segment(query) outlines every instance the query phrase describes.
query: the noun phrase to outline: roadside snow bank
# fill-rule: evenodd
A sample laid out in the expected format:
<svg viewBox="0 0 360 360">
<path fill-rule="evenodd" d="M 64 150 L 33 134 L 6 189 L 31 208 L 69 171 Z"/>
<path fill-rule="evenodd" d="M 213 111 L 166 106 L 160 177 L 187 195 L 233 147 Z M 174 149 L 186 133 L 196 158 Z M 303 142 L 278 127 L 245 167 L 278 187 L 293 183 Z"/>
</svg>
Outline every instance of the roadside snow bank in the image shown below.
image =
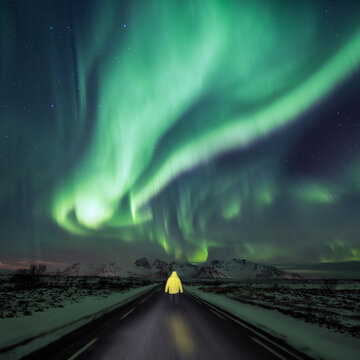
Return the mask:
<svg viewBox="0 0 360 360">
<path fill-rule="evenodd" d="M 159 284 L 153 284 L 110 295 L 106 298 L 90 297 L 86 298 L 79 303 L 69 304 L 62 308 L 52 308 L 48 310 L 28 316 L 12 318 L 0 319 L 0 359 L 7 359 L 16 360 L 58 339 L 76 329 L 96 319 L 113 310 L 120 305 L 124 305 L 129 302 L 158 285 Z M 10 347 L 17 344 L 20 344 L 9 351 L 3 352 L 4 348 Z"/>
<path fill-rule="evenodd" d="M 359 358 L 360 346 L 360 340 L 323 327 L 296 319 L 281 313 L 276 310 L 270 310 L 252 305 L 246 304 L 230 299 L 224 295 L 208 293 L 199 290 L 197 286 L 192 286 L 184 285 L 184 291 L 193 294 L 218 307 L 248 322 L 272 335 L 281 339 L 293 347 L 317 359 L 336 360 L 353 360 Z"/>
</svg>

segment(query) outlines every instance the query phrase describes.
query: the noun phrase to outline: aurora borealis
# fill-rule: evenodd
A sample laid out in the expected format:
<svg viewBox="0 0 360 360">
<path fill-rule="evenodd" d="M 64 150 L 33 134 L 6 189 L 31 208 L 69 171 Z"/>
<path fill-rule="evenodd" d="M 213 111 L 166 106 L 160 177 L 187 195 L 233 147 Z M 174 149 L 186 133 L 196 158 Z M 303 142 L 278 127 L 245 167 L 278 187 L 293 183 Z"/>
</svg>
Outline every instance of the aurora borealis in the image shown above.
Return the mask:
<svg viewBox="0 0 360 360">
<path fill-rule="evenodd" d="M 102 256 L 150 253 L 192 261 L 202 261 L 215 256 L 235 256 L 261 262 L 291 262 L 295 263 L 360 260 L 359 216 L 360 212 L 360 106 L 358 102 L 360 86 L 360 3 L 356 1 L 142 1 L 38 1 L 3 1 L 0 6 L 1 55 L 0 136 L 2 185 L 0 189 L 2 261 L 23 256 L 59 261 L 65 256 Z"/>
</svg>

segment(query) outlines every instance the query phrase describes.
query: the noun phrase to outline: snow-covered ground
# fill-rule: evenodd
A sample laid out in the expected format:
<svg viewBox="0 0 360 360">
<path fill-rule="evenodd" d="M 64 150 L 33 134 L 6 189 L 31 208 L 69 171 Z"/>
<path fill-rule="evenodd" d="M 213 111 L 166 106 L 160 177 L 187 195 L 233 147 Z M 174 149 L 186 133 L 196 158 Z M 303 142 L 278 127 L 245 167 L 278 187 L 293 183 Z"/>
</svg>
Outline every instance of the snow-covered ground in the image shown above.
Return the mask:
<svg viewBox="0 0 360 360">
<path fill-rule="evenodd" d="M 339 280 L 309 281 L 285 281 L 249 282 L 240 281 L 238 282 L 229 282 L 217 284 L 205 283 L 200 286 L 198 290 L 218 294 L 222 294 L 231 299 L 269 309 L 273 309 L 295 318 L 298 318 L 310 323 L 314 323 L 351 335 L 360 339 L 360 281 Z"/>
<path fill-rule="evenodd" d="M 19 283 L 12 281 L 10 277 L 0 277 L 0 302 L 4 304 L 0 309 L 0 318 L 11 318 L 21 316 L 32 316 L 33 314 L 53 308 L 60 308 L 68 306 L 70 304 L 82 302 L 86 298 L 90 296 L 99 298 L 99 299 L 107 297 L 111 294 L 124 292 L 129 289 L 146 285 L 150 281 L 134 280 L 130 280 L 119 278 L 104 279 L 94 277 L 90 278 L 82 277 L 65 277 L 45 276 L 37 283 L 33 284 Z"/>
<path fill-rule="evenodd" d="M 55 288 L 46 289 L 18 290 L 11 295 L 11 291 L 1 292 L 2 297 L 7 296 L 8 300 L 5 304 L 16 308 L 13 312 L 17 316 L 0 318 L 0 358 L 15 360 L 40 348 L 70 332 L 103 315 L 120 305 L 128 302 L 157 285 L 156 283 L 145 285 L 140 282 L 136 282 L 127 286 L 116 290 L 102 289 L 95 290 L 79 288 L 74 281 L 72 286 L 62 290 Z M 1 352 L 2 349 L 21 342 L 28 339 L 33 339 L 25 344 L 17 347 L 7 352 Z M 8 307 L 2 314 L 8 313 Z M 21 310 L 16 310 L 17 303 Z M 27 305 L 24 312 L 24 301 Z M 36 311 L 39 307 L 41 307 L 41 311 Z M 25 315 L 26 311 L 31 314 Z"/>
<path fill-rule="evenodd" d="M 317 359 L 336 360 L 351 360 L 360 359 L 360 338 L 345 332 L 341 333 L 336 327 L 329 328 L 324 325 L 322 327 L 317 321 L 311 322 L 309 317 L 307 322 L 302 316 L 294 317 L 294 312 L 288 311 L 288 308 L 295 307 L 301 299 L 300 293 L 303 292 L 303 285 L 292 283 L 297 286 L 299 291 L 297 295 L 292 293 L 290 287 L 286 289 L 287 294 L 277 296 L 272 289 L 272 294 L 268 295 L 272 285 L 263 282 L 263 288 L 258 281 L 255 290 L 246 290 L 245 287 L 251 288 L 251 282 L 239 287 L 239 283 L 230 285 L 212 284 L 208 282 L 206 285 L 200 284 L 184 285 L 185 290 L 225 310 L 282 340 L 297 349 Z M 347 298 L 357 302 L 353 302 L 353 326 L 360 326 L 359 307 L 359 283 L 348 282 Z M 312 304 L 317 306 L 316 310 L 322 306 L 322 312 L 336 304 L 338 312 L 341 308 L 340 300 L 336 296 L 332 299 L 323 300 L 321 304 L 314 303 L 320 299 L 316 299 L 316 293 L 312 300 Z M 282 296 L 287 297 L 288 306 L 285 311 L 279 312 L 283 309 L 284 301 L 279 306 L 277 302 Z M 309 293 L 304 292 L 303 298 L 307 300 Z M 311 285 L 306 283 L 307 290 L 311 291 Z M 254 300 L 257 293 L 258 303 Z M 341 297 L 345 301 L 346 293 Z M 248 299 L 254 299 L 253 303 Z M 345 287 L 344 282 L 341 288 Z M 351 293 L 354 298 L 350 298 Z M 264 304 L 269 305 L 264 308 Z"/>
</svg>

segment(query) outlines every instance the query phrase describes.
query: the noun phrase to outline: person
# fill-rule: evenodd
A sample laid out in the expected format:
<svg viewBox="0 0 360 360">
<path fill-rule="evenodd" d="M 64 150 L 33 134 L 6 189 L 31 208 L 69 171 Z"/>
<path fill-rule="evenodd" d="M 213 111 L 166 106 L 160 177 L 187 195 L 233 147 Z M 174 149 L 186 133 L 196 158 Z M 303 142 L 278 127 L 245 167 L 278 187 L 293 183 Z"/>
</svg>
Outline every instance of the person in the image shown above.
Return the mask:
<svg viewBox="0 0 360 360">
<path fill-rule="evenodd" d="M 183 294 L 183 290 L 181 281 L 179 277 L 178 276 L 176 271 L 173 271 L 171 275 L 168 279 L 166 283 L 165 289 L 165 293 L 169 292 L 169 304 L 171 305 L 176 304 L 176 306 L 179 302 L 179 291 Z"/>
</svg>

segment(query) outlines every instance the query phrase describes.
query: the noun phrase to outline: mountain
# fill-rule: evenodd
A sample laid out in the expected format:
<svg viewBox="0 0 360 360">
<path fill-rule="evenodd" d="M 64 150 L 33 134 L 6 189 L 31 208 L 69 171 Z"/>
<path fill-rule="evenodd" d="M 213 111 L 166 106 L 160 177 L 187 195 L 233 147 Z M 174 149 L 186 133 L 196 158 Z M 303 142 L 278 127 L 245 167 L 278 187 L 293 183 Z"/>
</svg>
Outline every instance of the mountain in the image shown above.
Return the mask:
<svg viewBox="0 0 360 360">
<path fill-rule="evenodd" d="M 275 267 L 278 267 L 285 271 L 289 272 L 289 271 L 298 273 L 309 279 L 317 279 L 321 278 L 324 279 L 328 278 L 345 279 L 360 279 L 360 261 L 348 261 L 346 262 L 335 262 L 319 263 L 297 264 L 289 264 L 285 265 L 285 264 L 278 265 L 274 264 Z"/>
<path fill-rule="evenodd" d="M 195 278 L 200 278 L 205 279 L 203 278 L 210 279 L 208 278 L 215 279 L 223 278 L 227 278 L 229 277 L 217 269 L 214 269 L 213 267 L 205 265 L 196 270 L 192 277 Z"/>
<path fill-rule="evenodd" d="M 124 266 L 120 261 L 111 261 L 99 264 L 83 264 L 77 263 L 73 264 L 62 271 L 58 271 L 57 274 L 65 276 L 94 276 L 107 277 L 118 276 L 128 278 L 132 277 L 145 278 L 167 278 L 174 269 L 181 278 L 199 278 L 214 279 L 225 278 L 248 279 L 301 279 L 301 275 L 281 270 L 275 267 L 261 264 L 257 264 L 247 260 L 231 259 L 233 260 L 215 260 L 201 264 L 193 264 L 186 262 L 177 262 L 175 261 L 168 263 L 159 259 L 149 260 L 146 256 L 138 259 L 130 266 Z"/>
<path fill-rule="evenodd" d="M 228 278 L 267 279 L 281 278 L 288 279 L 299 279 L 302 277 L 297 274 L 281 270 L 273 266 L 258 264 L 244 259 L 240 260 L 235 258 L 229 261 L 213 260 L 211 263 L 211 267 L 215 270 L 219 271 Z"/>
</svg>

